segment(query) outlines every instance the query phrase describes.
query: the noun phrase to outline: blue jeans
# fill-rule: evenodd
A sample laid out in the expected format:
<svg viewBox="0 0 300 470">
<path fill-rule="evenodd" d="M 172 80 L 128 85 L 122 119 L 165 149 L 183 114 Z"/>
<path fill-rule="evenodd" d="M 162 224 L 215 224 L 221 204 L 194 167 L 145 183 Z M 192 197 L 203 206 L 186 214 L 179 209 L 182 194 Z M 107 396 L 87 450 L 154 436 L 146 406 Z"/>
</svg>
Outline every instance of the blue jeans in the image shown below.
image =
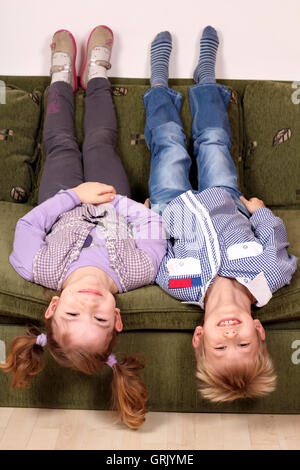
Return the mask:
<svg viewBox="0 0 300 470">
<path fill-rule="evenodd" d="M 180 116 L 183 95 L 176 91 L 160 85 L 149 89 L 143 96 L 146 113 L 145 139 L 152 156 L 151 161 L 149 184 L 149 192 L 152 210 L 161 214 L 170 201 L 185 192 L 192 189 L 189 179 L 191 159 L 186 149 L 186 140 Z M 227 110 L 231 94 L 228 88 L 219 84 L 205 84 L 192 86 L 189 90 L 189 100 L 192 119 L 192 132 L 194 155 L 196 159 L 198 172 L 198 192 L 213 187 L 222 187 L 230 193 L 240 211 L 248 217 L 251 216 L 239 198 L 242 195 L 238 188 L 236 168 L 230 154 L 231 140 L 231 134 Z"/>
</svg>

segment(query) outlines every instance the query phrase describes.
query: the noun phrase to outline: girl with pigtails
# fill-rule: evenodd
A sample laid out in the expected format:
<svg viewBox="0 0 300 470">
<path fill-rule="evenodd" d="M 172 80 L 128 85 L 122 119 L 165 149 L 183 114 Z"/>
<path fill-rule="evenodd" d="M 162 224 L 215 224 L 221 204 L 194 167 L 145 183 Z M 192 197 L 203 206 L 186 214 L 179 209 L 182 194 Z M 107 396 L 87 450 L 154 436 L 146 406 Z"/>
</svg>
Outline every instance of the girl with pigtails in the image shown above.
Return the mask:
<svg viewBox="0 0 300 470">
<path fill-rule="evenodd" d="M 154 282 L 161 261 L 166 251 L 166 238 L 161 217 L 144 205 L 131 200 L 128 179 L 116 150 L 117 123 L 110 87 L 106 72 L 109 68 L 113 37 L 112 31 L 105 26 L 97 26 L 91 33 L 87 43 L 85 60 L 80 78 L 81 87 L 86 90 L 84 126 L 85 137 L 81 153 L 74 135 L 74 94 L 77 90 L 76 57 L 76 42 L 68 30 L 59 30 L 53 35 L 51 63 L 51 84 L 48 91 L 44 133 L 46 159 L 39 189 L 38 205 L 17 222 L 13 250 L 10 256 L 10 264 L 24 279 L 60 292 L 60 296 L 54 295 L 45 313 L 45 333 L 34 326 L 23 335 L 13 339 L 5 364 L 0 365 L 1 371 L 13 373 L 11 387 L 25 387 L 42 368 L 42 356 L 46 348 L 59 364 L 90 374 L 98 373 L 105 364 L 113 369 L 113 404 L 123 422 L 135 430 L 145 421 L 147 390 L 138 372 L 145 366 L 136 355 L 129 356 L 119 362 L 113 352 L 119 334 L 123 328 L 120 310 L 116 307 L 115 294 L 125 292 Z"/>
</svg>

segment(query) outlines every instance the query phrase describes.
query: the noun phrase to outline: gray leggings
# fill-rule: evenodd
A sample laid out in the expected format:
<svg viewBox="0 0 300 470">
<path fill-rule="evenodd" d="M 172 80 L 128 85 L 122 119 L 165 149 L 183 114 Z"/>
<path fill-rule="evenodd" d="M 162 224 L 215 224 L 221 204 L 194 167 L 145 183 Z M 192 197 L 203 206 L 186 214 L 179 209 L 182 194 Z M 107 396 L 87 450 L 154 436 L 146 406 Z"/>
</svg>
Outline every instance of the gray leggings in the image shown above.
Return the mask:
<svg viewBox="0 0 300 470">
<path fill-rule="evenodd" d="M 117 134 L 117 124 L 115 111 L 112 99 L 110 82 L 104 78 L 94 78 L 89 81 L 86 92 L 85 103 L 84 132 L 85 137 L 81 154 L 74 133 L 74 94 L 71 86 L 64 82 L 57 82 L 52 84 L 49 89 L 47 99 L 47 109 L 44 130 L 44 143 L 46 151 L 46 159 L 39 189 L 38 204 L 53 196 L 61 189 L 70 189 L 86 181 L 100 182 L 114 186 L 118 194 L 130 196 L 130 189 L 127 177 L 121 161 L 115 149 Z"/>
</svg>

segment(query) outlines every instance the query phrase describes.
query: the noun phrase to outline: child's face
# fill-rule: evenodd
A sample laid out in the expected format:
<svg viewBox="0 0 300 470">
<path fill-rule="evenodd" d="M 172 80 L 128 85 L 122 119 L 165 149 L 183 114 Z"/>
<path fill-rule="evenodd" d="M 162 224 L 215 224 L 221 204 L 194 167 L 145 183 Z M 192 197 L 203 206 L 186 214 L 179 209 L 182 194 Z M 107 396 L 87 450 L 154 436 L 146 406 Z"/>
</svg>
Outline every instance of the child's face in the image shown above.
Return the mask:
<svg viewBox="0 0 300 470">
<path fill-rule="evenodd" d="M 253 320 L 249 312 L 238 311 L 234 313 L 230 313 L 224 314 L 224 309 L 220 309 L 211 313 L 204 321 L 203 327 L 199 326 L 196 328 L 193 339 L 193 344 L 194 348 L 199 347 L 201 339 L 203 341 L 205 356 L 208 362 L 218 371 L 222 372 L 225 368 L 237 366 L 242 366 L 254 360 L 259 350 L 259 344 L 258 335 L 260 335 L 261 341 L 265 340 L 265 332 L 259 320 Z"/>
<path fill-rule="evenodd" d="M 53 316 L 54 337 L 61 346 L 66 346 L 63 344 L 63 336 L 68 334 L 68 347 L 75 348 L 77 347 L 91 353 L 101 353 L 105 351 L 109 343 L 113 330 L 120 332 L 123 328 L 119 309 L 116 308 L 115 299 L 113 295 L 110 291 L 103 289 L 99 290 L 98 280 L 91 276 L 86 276 L 85 278 L 73 283 L 69 286 L 65 287 L 60 297 L 54 296 L 45 314 L 46 319 Z"/>
</svg>

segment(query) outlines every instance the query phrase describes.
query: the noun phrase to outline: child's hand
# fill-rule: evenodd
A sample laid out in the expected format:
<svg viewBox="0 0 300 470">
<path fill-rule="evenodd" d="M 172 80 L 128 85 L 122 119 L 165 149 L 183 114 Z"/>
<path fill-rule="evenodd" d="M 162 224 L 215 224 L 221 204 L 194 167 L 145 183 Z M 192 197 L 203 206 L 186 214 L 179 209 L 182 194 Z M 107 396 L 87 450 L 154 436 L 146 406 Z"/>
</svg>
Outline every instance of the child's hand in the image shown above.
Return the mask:
<svg viewBox="0 0 300 470">
<path fill-rule="evenodd" d="M 99 204 L 111 202 L 115 198 L 116 192 L 115 188 L 112 186 L 97 182 L 86 182 L 81 184 L 74 188 L 72 188 L 76 193 L 80 199 L 81 203 L 92 204 Z"/>
<path fill-rule="evenodd" d="M 263 201 L 255 197 L 251 198 L 248 200 L 243 196 L 241 196 L 240 199 L 245 206 L 251 215 L 252 214 L 258 209 L 261 208 L 266 207 Z"/>
<path fill-rule="evenodd" d="M 144 205 L 148 208 L 150 208 L 150 200 L 151 199 L 147 198 L 144 203 Z"/>
</svg>

